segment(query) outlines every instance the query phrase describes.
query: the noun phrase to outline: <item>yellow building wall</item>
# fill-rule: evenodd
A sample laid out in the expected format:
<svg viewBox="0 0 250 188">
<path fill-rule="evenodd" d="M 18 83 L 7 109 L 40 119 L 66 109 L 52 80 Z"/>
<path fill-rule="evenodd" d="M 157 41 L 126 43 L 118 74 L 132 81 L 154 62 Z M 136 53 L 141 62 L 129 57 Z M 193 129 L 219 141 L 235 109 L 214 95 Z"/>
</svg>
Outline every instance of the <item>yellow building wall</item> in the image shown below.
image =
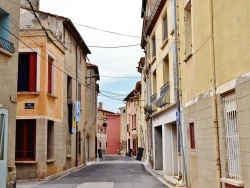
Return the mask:
<svg viewBox="0 0 250 188">
<path fill-rule="evenodd" d="M 209 19 L 208 2 L 200 1 L 195 1 L 195 3 L 192 3 L 192 52 L 193 56 L 185 62 L 184 61 L 186 57 L 185 52 L 185 18 L 185 14 L 184 1 L 179 4 L 179 16 L 180 20 L 179 25 L 179 31 L 180 35 L 179 39 L 180 53 L 180 58 L 181 82 L 182 98 L 182 102 L 184 103 L 210 90 L 211 90 L 211 74 L 210 51 L 210 42 L 209 23 Z"/>
<path fill-rule="evenodd" d="M 32 40 L 25 36 L 20 35 L 21 40 L 27 45 L 20 42 L 19 52 L 33 52 L 30 47 L 37 52 L 37 92 L 29 93 L 31 92 L 18 92 L 17 99 L 17 117 L 21 119 L 28 118 L 37 118 L 37 116 L 46 116 L 50 119 L 54 119 L 61 122 L 63 115 L 62 111 L 63 103 L 62 105 L 63 97 L 63 82 L 64 58 L 64 53 L 57 47 L 56 47 L 54 43 L 47 43 L 47 38 L 44 36 L 39 36 L 35 37 L 34 36 Z M 53 65 L 54 77 L 54 87 L 55 93 L 52 95 L 47 94 L 48 81 L 47 80 L 47 73 L 48 65 L 47 60 L 49 54 L 54 60 Z M 34 109 L 24 109 L 25 103 L 34 103 Z M 36 42 L 35 44 L 34 39 Z M 29 46 L 29 48 L 26 47 Z"/>
<path fill-rule="evenodd" d="M 250 42 L 248 34 L 250 29 L 250 25 L 249 20 L 250 13 L 249 9 L 250 5 L 250 1 L 238 1 L 240 2 L 228 1 L 224 2 L 218 1 L 214 1 L 214 24 L 215 46 L 215 52 L 216 72 L 217 86 L 221 85 L 229 81 L 234 78 L 239 76 L 249 71 L 250 67 L 249 61 L 250 57 L 249 48 Z"/>
<path fill-rule="evenodd" d="M 151 54 L 150 55 L 151 71 L 151 75 L 152 75 L 155 70 L 156 72 L 156 84 L 157 98 L 159 98 L 160 94 L 160 88 L 165 84 L 164 82 L 164 78 L 163 74 L 167 74 L 163 71 L 163 60 L 168 54 L 169 62 L 169 71 L 170 93 L 170 103 L 174 103 L 174 89 L 175 91 L 174 84 L 174 72 L 173 68 L 174 56 L 173 49 L 174 51 L 174 38 L 172 34 L 170 33 L 173 31 L 172 16 L 173 16 L 171 10 L 171 1 L 167 1 L 164 6 L 161 13 L 149 38 L 150 42 L 151 49 L 150 50 Z M 164 41 L 163 38 L 163 18 L 166 12 L 167 12 L 168 16 L 168 41 Z M 153 36 L 155 36 L 156 42 L 156 57 L 155 60 L 152 56 L 152 45 L 153 47 L 152 40 Z M 151 83 L 153 84 L 153 81 L 151 76 Z M 152 94 L 154 94 L 154 92 L 152 89 Z"/>
</svg>

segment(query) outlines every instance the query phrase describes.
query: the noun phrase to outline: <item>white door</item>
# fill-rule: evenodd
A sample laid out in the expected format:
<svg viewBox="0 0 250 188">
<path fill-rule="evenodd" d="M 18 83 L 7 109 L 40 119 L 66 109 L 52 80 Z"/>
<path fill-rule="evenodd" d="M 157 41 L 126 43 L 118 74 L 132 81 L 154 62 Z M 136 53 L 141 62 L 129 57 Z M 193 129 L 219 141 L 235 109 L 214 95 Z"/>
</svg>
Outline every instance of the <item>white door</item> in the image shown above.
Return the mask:
<svg viewBox="0 0 250 188">
<path fill-rule="evenodd" d="M 0 187 L 6 187 L 7 175 L 7 146 L 8 128 L 8 121 L 7 123 L 8 117 L 8 111 L 6 110 L 0 109 L 0 175 Z"/>
</svg>

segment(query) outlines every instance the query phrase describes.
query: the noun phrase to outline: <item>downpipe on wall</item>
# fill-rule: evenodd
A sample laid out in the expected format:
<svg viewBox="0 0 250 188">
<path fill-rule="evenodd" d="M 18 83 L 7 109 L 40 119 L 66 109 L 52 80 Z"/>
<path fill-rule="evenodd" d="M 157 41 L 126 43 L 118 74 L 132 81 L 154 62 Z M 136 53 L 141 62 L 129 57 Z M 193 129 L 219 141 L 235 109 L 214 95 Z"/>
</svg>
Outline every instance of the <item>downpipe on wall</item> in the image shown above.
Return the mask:
<svg viewBox="0 0 250 188">
<path fill-rule="evenodd" d="M 179 72 L 178 49 L 178 37 L 177 18 L 177 5 L 176 0 L 174 0 L 174 25 L 175 39 L 174 37 L 175 45 L 175 54 L 176 70 L 176 93 L 177 109 L 176 116 L 178 116 L 178 121 L 176 122 L 177 126 L 177 135 L 178 141 L 177 139 L 178 145 L 178 149 L 177 147 L 178 155 L 178 181 L 182 180 L 184 185 L 188 185 L 187 171 L 186 168 L 186 162 L 184 150 L 183 137 L 180 116 L 181 118 L 180 95 L 180 91 L 179 93 L 180 88 L 179 84 L 180 80 Z M 183 165 L 184 172 L 184 177 L 185 179 L 183 180 L 182 167 Z"/>
<path fill-rule="evenodd" d="M 217 110 L 217 105 L 216 86 L 216 82 L 215 63 L 214 42 L 214 38 L 213 13 L 213 0 L 209 0 L 209 20 L 210 40 L 210 54 L 211 72 L 212 98 L 212 103 L 213 121 L 213 125 L 215 141 L 216 151 L 216 171 L 218 184 L 217 187 L 220 188 L 222 187 L 222 183 L 220 182 L 221 174 L 220 154 L 219 141 L 218 125 Z"/>
</svg>

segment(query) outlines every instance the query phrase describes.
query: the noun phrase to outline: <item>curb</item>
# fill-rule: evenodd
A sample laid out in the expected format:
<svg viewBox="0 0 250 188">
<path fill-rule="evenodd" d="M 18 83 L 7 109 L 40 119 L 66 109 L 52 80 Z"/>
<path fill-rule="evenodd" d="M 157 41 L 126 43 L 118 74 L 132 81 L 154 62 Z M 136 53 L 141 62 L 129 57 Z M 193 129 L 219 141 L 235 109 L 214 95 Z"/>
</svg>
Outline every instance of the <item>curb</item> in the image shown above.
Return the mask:
<svg viewBox="0 0 250 188">
<path fill-rule="evenodd" d="M 163 176 L 157 173 L 152 169 L 151 169 L 147 163 L 143 162 L 145 169 L 152 175 L 160 181 L 170 188 L 174 188 L 171 184 L 167 183 L 167 182 Z"/>
</svg>

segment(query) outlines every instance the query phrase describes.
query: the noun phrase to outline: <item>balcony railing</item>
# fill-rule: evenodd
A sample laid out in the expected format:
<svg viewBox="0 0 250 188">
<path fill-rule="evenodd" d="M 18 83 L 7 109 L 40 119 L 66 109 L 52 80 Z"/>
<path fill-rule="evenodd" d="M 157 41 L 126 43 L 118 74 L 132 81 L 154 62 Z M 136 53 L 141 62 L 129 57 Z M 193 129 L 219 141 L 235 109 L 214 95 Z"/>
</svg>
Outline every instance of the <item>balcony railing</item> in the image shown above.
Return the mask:
<svg viewBox="0 0 250 188">
<path fill-rule="evenodd" d="M 170 89 L 170 84 L 169 82 L 165 84 L 161 87 L 160 92 L 160 96 L 156 102 L 156 106 L 159 108 L 161 108 L 167 104 L 171 103 L 170 102 L 170 92 L 169 87 Z"/>
<path fill-rule="evenodd" d="M 0 37 L 0 48 L 6 49 L 4 50 L 11 52 L 12 53 L 16 52 L 15 51 L 14 45 L 10 42 Z"/>
</svg>

